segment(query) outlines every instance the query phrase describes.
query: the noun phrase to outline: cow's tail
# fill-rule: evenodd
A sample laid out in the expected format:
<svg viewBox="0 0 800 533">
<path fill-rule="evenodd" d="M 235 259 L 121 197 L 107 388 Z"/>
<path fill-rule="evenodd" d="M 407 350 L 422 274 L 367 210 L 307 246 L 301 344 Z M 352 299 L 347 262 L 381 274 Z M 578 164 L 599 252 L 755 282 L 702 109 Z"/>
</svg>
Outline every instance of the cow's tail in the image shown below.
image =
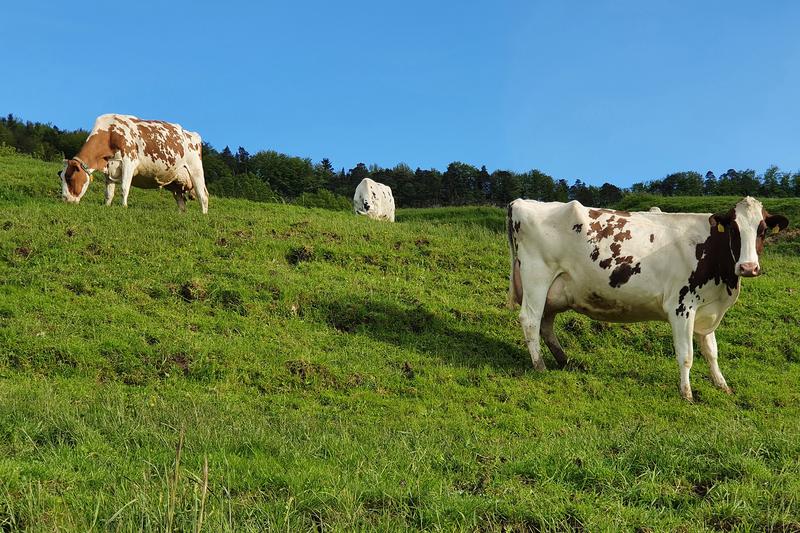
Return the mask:
<svg viewBox="0 0 800 533">
<path fill-rule="evenodd" d="M 518 244 L 516 235 L 517 229 L 515 229 L 513 215 L 513 201 L 508 206 L 506 223 L 509 247 L 510 251 L 510 263 L 509 286 L 507 305 L 510 309 L 522 303 L 523 292 L 520 274 L 520 263 L 517 256 Z"/>
</svg>

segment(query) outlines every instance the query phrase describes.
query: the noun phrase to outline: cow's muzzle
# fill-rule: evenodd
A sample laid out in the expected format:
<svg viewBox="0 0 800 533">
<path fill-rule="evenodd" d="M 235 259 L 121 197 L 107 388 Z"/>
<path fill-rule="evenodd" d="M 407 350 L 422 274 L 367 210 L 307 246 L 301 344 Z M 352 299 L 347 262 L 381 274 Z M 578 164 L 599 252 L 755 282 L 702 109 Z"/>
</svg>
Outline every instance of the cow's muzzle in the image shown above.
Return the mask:
<svg viewBox="0 0 800 533">
<path fill-rule="evenodd" d="M 748 262 L 737 265 L 736 270 L 736 275 L 743 277 L 755 277 L 761 274 L 760 266 L 757 264 L 759 263 L 752 262 Z"/>
</svg>

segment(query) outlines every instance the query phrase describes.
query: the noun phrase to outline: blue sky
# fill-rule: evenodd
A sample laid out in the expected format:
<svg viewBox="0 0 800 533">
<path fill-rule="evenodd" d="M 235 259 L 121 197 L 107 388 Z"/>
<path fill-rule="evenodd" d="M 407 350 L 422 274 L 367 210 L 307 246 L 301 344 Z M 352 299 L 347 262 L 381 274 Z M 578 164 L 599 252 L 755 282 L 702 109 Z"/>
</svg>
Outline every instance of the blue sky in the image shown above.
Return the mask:
<svg viewBox="0 0 800 533">
<path fill-rule="evenodd" d="M 659 178 L 672 171 L 747 168 L 761 172 L 772 163 L 791 171 L 800 169 L 800 2 L 782 1 L 589 1 L 513 2 L 428 1 L 162 2 L 42 2 L 5 2 L 0 57 L 6 75 L 0 86 L 0 112 L 70 128 L 90 128 L 97 114 L 115 112 L 178 122 L 219 148 L 272 149 L 313 159 L 330 158 L 336 168 L 350 168 L 358 162 L 444 169 L 451 160 L 520 171 L 537 168 L 557 178 L 627 186 L 636 181 Z"/>
</svg>

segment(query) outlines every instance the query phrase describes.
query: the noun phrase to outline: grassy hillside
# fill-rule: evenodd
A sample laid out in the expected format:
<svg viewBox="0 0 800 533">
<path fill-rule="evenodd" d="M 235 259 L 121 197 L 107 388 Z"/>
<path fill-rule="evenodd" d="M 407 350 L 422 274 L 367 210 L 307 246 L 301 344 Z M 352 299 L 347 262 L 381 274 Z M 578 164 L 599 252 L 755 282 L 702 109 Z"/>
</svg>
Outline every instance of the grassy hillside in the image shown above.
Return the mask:
<svg viewBox="0 0 800 533">
<path fill-rule="evenodd" d="M 608 325 L 573 314 L 562 315 L 557 328 L 573 363 L 568 371 L 533 372 L 514 311 L 505 308 L 508 262 L 501 209 L 401 210 L 397 224 L 376 223 L 344 213 L 213 198 L 206 218 L 193 202 L 182 216 L 167 193 L 133 190 L 129 208 L 103 207 L 98 185 L 78 207 L 57 202 L 56 166 L 0 151 L 0 525 L 3 529 L 244 530 L 460 529 L 465 530 L 797 530 L 800 526 L 800 320 L 797 310 L 800 262 L 792 240 L 766 250 L 763 277 L 744 281 L 743 294 L 718 331 L 721 367 L 736 394 L 729 396 L 712 387 L 703 358 L 697 358 L 692 375 L 697 403 L 681 401 L 668 327 L 662 324 Z"/>
</svg>

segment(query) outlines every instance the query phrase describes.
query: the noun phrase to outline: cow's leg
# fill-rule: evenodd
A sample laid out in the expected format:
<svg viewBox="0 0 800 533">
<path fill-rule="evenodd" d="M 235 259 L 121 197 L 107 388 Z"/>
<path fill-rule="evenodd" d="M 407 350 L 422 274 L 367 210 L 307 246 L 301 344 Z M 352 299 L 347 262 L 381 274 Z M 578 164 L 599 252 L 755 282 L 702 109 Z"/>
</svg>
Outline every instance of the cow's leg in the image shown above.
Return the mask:
<svg viewBox="0 0 800 533">
<path fill-rule="evenodd" d="M 173 191 L 173 194 L 180 211 L 185 213 L 186 209 L 186 199 L 183 193 L 177 191 Z"/>
<path fill-rule="evenodd" d="M 561 368 L 563 368 L 567 363 L 567 357 L 554 331 L 554 321 L 557 313 L 546 308 L 541 322 L 541 332 L 543 340 Z"/>
<path fill-rule="evenodd" d="M 121 181 L 120 186 L 121 184 L 122 204 L 123 206 L 127 207 L 128 203 L 128 197 L 130 190 L 132 182 L 133 174 L 133 165 L 130 163 L 123 160 L 121 167 L 122 172 Z"/>
<path fill-rule="evenodd" d="M 732 393 L 718 366 L 717 354 L 718 352 L 715 334 L 713 331 L 705 335 L 697 334 L 697 338 L 699 343 L 701 352 L 708 364 L 712 380 L 715 385 L 727 393 Z"/>
<path fill-rule="evenodd" d="M 523 294 L 519 318 L 531 357 L 534 368 L 540 371 L 547 370 L 541 354 L 540 343 L 540 331 L 548 290 L 552 281 L 552 277 L 542 278 L 542 273 L 546 272 L 546 268 L 542 264 L 541 267 L 526 270 L 520 274 L 523 281 Z M 514 267 L 519 268 L 519 260 Z"/>
<path fill-rule="evenodd" d="M 110 180 L 106 180 L 105 199 L 105 205 L 110 206 L 112 202 L 115 193 L 116 183 Z"/>
<path fill-rule="evenodd" d="M 202 166 L 195 166 L 190 169 L 188 169 L 195 193 L 200 204 L 202 213 L 207 215 L 208 209 L 208 193 L 206 188 Z"/>
<path fill-rule="evenodd" d="M 673 340 L 676 357 L 680 372 L 680 391 L 683 398 L 692 402 L 692 394 L 689 377 L 690 371 L 693 361 L 693 346 L 692 337 L 695 314 L 690 311 L 688 319 L 682 315 L 670 317 L 670 323 L 672 328 Z"/>
</svg>

